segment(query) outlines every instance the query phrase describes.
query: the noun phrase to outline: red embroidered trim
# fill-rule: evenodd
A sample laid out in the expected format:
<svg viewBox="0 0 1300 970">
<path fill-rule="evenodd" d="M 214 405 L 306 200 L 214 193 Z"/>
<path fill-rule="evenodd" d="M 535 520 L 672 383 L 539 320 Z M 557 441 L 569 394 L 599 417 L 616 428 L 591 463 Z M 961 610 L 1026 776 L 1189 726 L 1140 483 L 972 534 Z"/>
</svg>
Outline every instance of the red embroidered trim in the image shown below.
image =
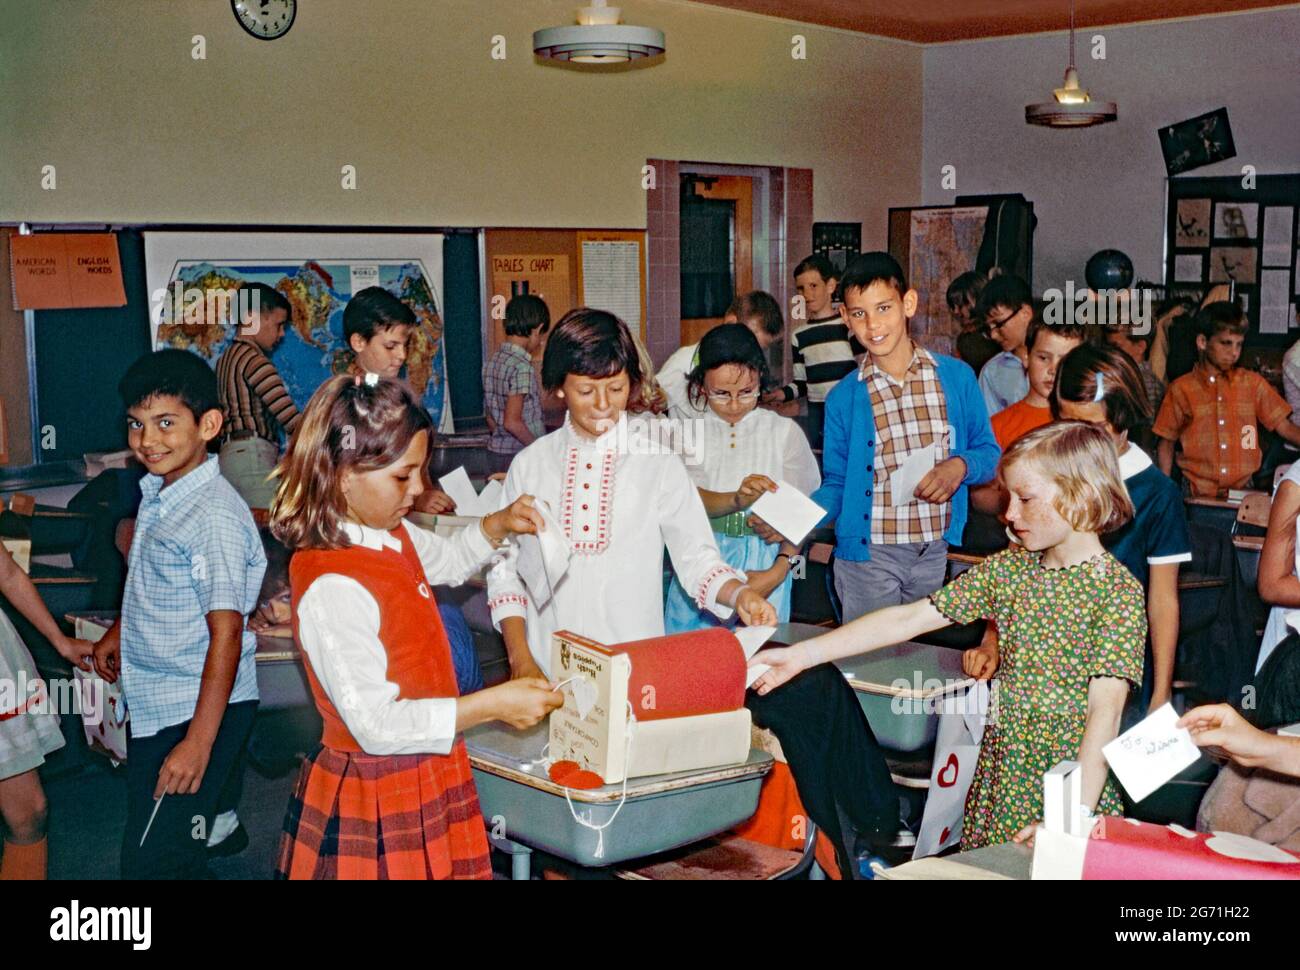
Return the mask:
<svg viewBox="0 0 1300 970">
<path fill-rule="evenodd" d="M 726 575 L 739 581 L 739 576 L 731 567 L 724 565 L 719 565 L 710 570 L 701 582 L 697 590 L 695 601 L 698 608 L 703 609 L 707 607 L 707 593 L 716 578 L 721 575 Z"/>
<path fill-rule="evenodd" d="M 498 607 L 506 604 L 515 603 L 526 609 L 528 602 L 527 597 L 521 594 L 506 594 L 492 599 L 487 604 L 490 611 L 495 611 Z"/>
<path fill-rule="evenodd" d="M 617 454 L 612 450 L 605 451 L 601 457 L 601 463 L 597 509 L 596 535 L 594 539 L 577 539 L 574 530 L 577 470 L 580 457 L 577 447 L 570 447 L 567 457 L 563 490 L 561 498 L 561 524 L 574 552 L 585 554 L 601 554 L 607 549 L 610 537 L 610 523 L 612 511 L 612 490 Z"/>
</svg>

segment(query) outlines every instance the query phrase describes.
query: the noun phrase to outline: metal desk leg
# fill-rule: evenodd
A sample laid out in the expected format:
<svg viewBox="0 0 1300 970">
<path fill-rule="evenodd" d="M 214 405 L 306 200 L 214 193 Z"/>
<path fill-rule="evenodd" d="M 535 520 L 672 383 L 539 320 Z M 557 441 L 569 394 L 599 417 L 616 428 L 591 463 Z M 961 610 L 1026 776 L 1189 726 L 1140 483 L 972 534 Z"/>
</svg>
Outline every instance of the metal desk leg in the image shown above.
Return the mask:
<svg viewBox="0 0 1300 970">
<path fill-rule="evenodd" d="M 506 838 L 489 835 L 490 842 L 493 846 L 511 857 L 511 878 L 515 881 L 529 881 L 531 877 L 531 860 L 532 850 L 527 846 Z"/>
</svg>

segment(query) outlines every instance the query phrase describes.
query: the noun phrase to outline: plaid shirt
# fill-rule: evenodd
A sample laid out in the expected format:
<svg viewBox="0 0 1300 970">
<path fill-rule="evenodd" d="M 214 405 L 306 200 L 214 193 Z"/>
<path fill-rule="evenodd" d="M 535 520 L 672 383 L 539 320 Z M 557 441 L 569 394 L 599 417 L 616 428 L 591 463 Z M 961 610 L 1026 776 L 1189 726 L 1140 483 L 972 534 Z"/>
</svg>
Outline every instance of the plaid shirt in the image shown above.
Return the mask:
<svg viewBox="0 0 1300 970">
<path fill-rule="evenodd" d="M 873 469 L 871 543 L 895 544 L 931 542 L 942 538 L 951 516 L 951 501 L 935 504 L 916 499 L 892 508 L 890 478 L 911 452 L 937 443 L 936 464 L 948 457 L 949 446 L 947 406 L 934 359 L 926 350 L 916 346 L 904 380 L 900 383 L 875 365 L 869 356 L 860 370 L 859 379 L 868 383 L 876 429 L 875 457 Z"/>
<path fill-rule="evenodd" d="M 206 614 L 220 610 L 233 610 L 245 616 L 253 611 L 267 563 L 258 531 L 247 505 L 219 473 L 217 456 L 208 456 L 205 463 L 163 490 L 161 476 L 149 474 L 140 483 L 142 498 L 130 552 L 121 621 L 121 681 L 131 718 L 132 737 L 146 737 L 193 718 L 210 643 Z M 245 627 L 237 674 L 229 700 L 230 704 L 258 699 L 255 659 L 256 636 Z"/>
<path fill-rule="evenodd" d="M 1182 450 L 1177 461 L 1195 496 L 1225 495 L 1229 489 L 1245 487 L 1261 465 L 1262 455 L 1259 445 L 1259 423 L 1272 431 L 1289 417 L 1291 407 L 1259 373 L 1241 368 L 1233 368 L 1226 377 L 1200 365 L 1170 384 L 1152 430 L 1161 438 L 1182 442 Z"/>
<path fill-rule="evenodd" d="M 484 401 L 486 412 L 492 420 L 494 429 L 489 440 L 488 450 L 498 454 L 516 454 L 525 445 L 505 428 L 504 423 L 507 400 L 511 395 L 523 395 L 523 422 L 536 439 L 546 434 L 543 418 L 537 379 L 531 358 L 524 348 L 505 341 L 483 367 Z"/>
</svg>

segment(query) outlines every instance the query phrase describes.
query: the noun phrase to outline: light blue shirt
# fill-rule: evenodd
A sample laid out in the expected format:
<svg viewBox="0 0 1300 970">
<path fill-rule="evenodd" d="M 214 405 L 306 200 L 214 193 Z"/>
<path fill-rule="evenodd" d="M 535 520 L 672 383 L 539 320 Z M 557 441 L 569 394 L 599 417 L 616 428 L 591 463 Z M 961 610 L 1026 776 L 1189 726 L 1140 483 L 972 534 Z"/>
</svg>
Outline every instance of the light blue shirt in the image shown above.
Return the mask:
<svg viewBox="0 0 1300 970">
<path fill-rule="evenodd" d="M 1026 367 L 1015 354 L 1009 351 L 1002 351 L 985 363 L 980 372 L 978 383 L 990 417 L 1023 399 L 1030 392 Z"/>
<path fill-rule="evenodd" d="M 121 681 L 131 719 L 132 737 L 146 737 L 193 718 L 210 643 L 206 614 L 230 609 L 246 616 L 254 610 L 267 563 L 260 537 L 247 504 L 219 473 L 217 456 L 211 454 L 202 465 L 164 489 L 161 476 L 147 474 L 140 483 L 142 498 L 131 547 L 122 608 Z M 256 636 L 245 627 L 242 635 L 240 660 L 229 703 L 258 699 L 255 663 Z"/>
</svg>

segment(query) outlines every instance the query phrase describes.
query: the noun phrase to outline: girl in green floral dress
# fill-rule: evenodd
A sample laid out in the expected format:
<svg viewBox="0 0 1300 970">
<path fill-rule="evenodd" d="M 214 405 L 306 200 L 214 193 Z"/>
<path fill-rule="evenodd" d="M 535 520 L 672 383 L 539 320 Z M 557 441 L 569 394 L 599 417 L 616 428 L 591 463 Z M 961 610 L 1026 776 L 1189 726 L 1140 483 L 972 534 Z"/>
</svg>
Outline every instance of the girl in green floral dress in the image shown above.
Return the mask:
<svg viewBox="0 0 1300 970">
<path fill-rule="evenodd" d="M 1146 625 L 1143 590 L 1129 571 L 1104 549 L 1098 536 L 1123 526 L 1134 512 L 1121 478 L 1113 445 L 1105 431 L 1077 422 L 1060 422 L 1032 431 L 1010 446 L 999 466 L 999 478 L 1011 496 L 1006 518 L 1020 545 L 986 559 L 926 599 L 877 611 L 819 637 L 793 646 L 760 651 L 751 662 L 771 667 L 754 685 L 763 694 L 810 666 L 904 641 L 953 624 L 984 618 L 997 621 L 1002 647 L 1000 680 L 966 804 L 961 847 L 965 850 L 1028 837 L 1042 816 L 1043 774 L 1062 760 L 1076 760 L 1083 766 L 1083 804 L 1099 814 L 1123 814 L 1118 790 L 1108 771 L 1101 748 L 1116 736 L 1129 690 L 1141 683 Z"/>
</svg>

